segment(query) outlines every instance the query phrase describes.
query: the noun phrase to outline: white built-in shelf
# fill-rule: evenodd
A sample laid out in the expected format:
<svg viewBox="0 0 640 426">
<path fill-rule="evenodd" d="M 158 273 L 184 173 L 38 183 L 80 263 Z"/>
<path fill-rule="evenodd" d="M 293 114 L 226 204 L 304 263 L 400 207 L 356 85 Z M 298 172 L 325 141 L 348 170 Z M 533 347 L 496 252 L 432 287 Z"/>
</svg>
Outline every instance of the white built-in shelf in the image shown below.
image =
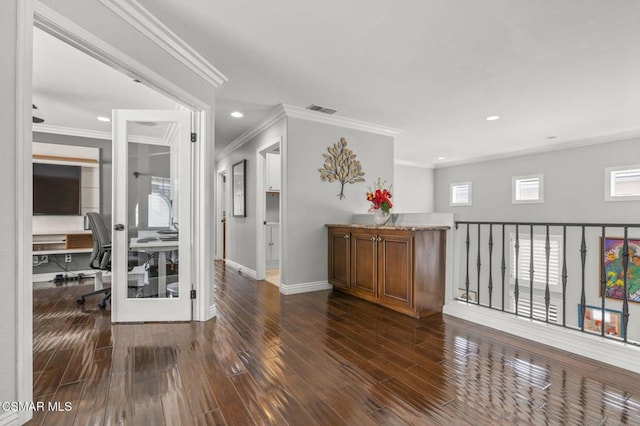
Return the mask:
<svg viewBox="0 0 640 426">
<path fill-rule="evenodd" d="M 78 253 L 91 252 L 93 245 L 92 235 L 90 231 L 67 231 L 69 232 L 34 233 L 32 250 L 34 255 L 73 253 Z"/>
</svg>

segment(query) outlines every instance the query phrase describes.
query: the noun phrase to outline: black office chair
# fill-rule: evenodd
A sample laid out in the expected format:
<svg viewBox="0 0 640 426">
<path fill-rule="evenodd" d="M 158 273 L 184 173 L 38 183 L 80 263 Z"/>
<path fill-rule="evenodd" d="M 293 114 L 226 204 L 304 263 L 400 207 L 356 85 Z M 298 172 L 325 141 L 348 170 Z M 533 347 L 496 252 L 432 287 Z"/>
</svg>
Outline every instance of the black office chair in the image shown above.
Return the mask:
<svg viewBox="0 0 640 426">
<path fill-rule="evenodd" d="M 105 271 L 111 271 L 111 262 L 112 246 L 111 233 L 105 222 L 104 218 L 101 214 L 93 212 L 88 212 L 87 216 L 92 233 L 93 245 L 93 249 L 89 264 L 90 268 Z M 98 306 L 102 309 L 106 308 L 106 303 L 111 299 L 111 288 L 105 288 L 100 290 L 94 291 L 83 295 L 76 300 L 79 305 L 83 305 L 87 297 L 104 293 L 104 297 L 98 302 Z M 128 269 L 131 270 L 139 263 L 138 252 L 129 252 L 128 261 Z"/>
</svg>

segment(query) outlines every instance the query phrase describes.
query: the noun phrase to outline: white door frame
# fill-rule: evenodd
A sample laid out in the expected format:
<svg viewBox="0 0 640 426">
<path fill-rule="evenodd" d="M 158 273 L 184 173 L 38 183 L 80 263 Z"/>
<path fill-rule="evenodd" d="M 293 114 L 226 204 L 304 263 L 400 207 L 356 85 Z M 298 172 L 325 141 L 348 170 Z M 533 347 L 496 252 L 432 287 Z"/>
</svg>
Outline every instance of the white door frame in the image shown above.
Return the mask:
<svg viewBox="0 0 640 426">
<path fill-rule="evenodd" d="M 210 222 L 211 200 L 212 196 L 210 164 L 214 161 L 213 150 L 214 125 L 212 119 L 214 106 L 200 99 L 92 34 L 73 22 L 35 0 L 19 0 L 17 5 L 16 110 L 16 192 L 18 197 L 15 210 L 17 227 L 16 232 L 16 308 L 16 384 L 18 401 L 33 401 L 33 361 L 32 293 L 33 289 L 31 263 L 32 241 L 32 137 L 31 120 L 33 53 L 33 26 L 38 27 L 102 62 L 128 75 L 138 77 L 155 90 L 193 108 L 199 142 L 196 148 L 196 158 L 193 167 L 194 172 L 193 199 L 193 247 L 194 259 L 193 280 L 196 284 L 198 293 L 194 308 L 194 320 L 205 321 L 216 315 L 215 304 L 210 304 L 209 287 L 211 272 L 210 260 L 213 249 L 213 230 Z M 16 419 L 20 425 L 29 420 L 33 413 L 25 411 L 17 413 Z"/>
<path fill-rule="evenodd" d="M 223 212 L 227 211 L 227 220 L 229 210 L 227 204 L 227 196 L 228 192 L 224 180 L 228 175 L 228 168 L 224 167 L 216 172 L 216 202 L 215 217 L 216 241 L 215 260 L 225 260 L 223 256 L 223 235 L 222 226 Z"/>
<path fill-rule="evenodd" d="M 264 280 L 266 276 L 266 232 L 264 223 L 266 219 L 266 181 L 265 177 L 266 163 L 266 153 L 278 147 L 282 150 L 282 137 L 278 137 L 270 142 L 258 148 L 256 152 L 256 253 L 256 280 Z M 281 184 L 281 190 L 280 203 L 282 203 L 282 195 L 283 187 Z M 282 161 L 281 163 L 281 177 L 282 175 Z M 279 258 L 281 263 L 282 259 L 280 254 Z M 278 227 L 281 231 L 282 226 Z M 280 204 L 280 212 L 282 207 Z"/>
</svg>

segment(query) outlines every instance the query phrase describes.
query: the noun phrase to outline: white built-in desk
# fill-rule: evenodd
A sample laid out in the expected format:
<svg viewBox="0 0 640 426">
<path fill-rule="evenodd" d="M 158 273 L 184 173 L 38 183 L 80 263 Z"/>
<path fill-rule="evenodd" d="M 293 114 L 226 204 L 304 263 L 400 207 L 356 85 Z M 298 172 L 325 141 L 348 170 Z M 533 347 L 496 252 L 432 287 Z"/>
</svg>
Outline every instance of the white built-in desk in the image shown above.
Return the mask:
<svg viewBox="0 0 640 426">
<path fill-rule="evenodd" d="M 151 252 L 158 252 L 158 297 L 166 297 L 167 286 L 166 281 L 166 275 L 167 253 L 178 249 L 178 245 L 179 241 L 177 239 L 168 241 L 159 239 L 163 237 L 158 236 L 156 240 L 140 242 L 140 240 L 145 241 L 146 238 L 132 238 L 130 241 L 130 250 L 134 251 Z"/>
</svg>

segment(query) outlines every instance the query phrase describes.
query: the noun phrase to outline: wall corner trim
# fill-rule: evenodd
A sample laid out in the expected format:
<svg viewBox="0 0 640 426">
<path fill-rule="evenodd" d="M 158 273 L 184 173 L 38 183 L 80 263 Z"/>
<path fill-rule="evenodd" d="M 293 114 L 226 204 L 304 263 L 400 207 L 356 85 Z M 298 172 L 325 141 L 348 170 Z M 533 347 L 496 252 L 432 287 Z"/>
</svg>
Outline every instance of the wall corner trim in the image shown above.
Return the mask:
<svg viewBox="0 0 640 426">
<path fill-rule="evenodd" d="M 285 295 L 289 295 L 305 293 L 332 289 L 332 285 L 325 281 L 319 281 L 315 282 L 311 282 L 294 284 L 290 284 L 280 283 L 280 293 Z"/>
<path fill-rule="evenodd" d="M 99 0 L 104 5 L 127 22 L 172 56 L 186 65 L 218 91 L 228 79 L 201 55 L 145 8 L 136 0 Z"/>
</svg>

